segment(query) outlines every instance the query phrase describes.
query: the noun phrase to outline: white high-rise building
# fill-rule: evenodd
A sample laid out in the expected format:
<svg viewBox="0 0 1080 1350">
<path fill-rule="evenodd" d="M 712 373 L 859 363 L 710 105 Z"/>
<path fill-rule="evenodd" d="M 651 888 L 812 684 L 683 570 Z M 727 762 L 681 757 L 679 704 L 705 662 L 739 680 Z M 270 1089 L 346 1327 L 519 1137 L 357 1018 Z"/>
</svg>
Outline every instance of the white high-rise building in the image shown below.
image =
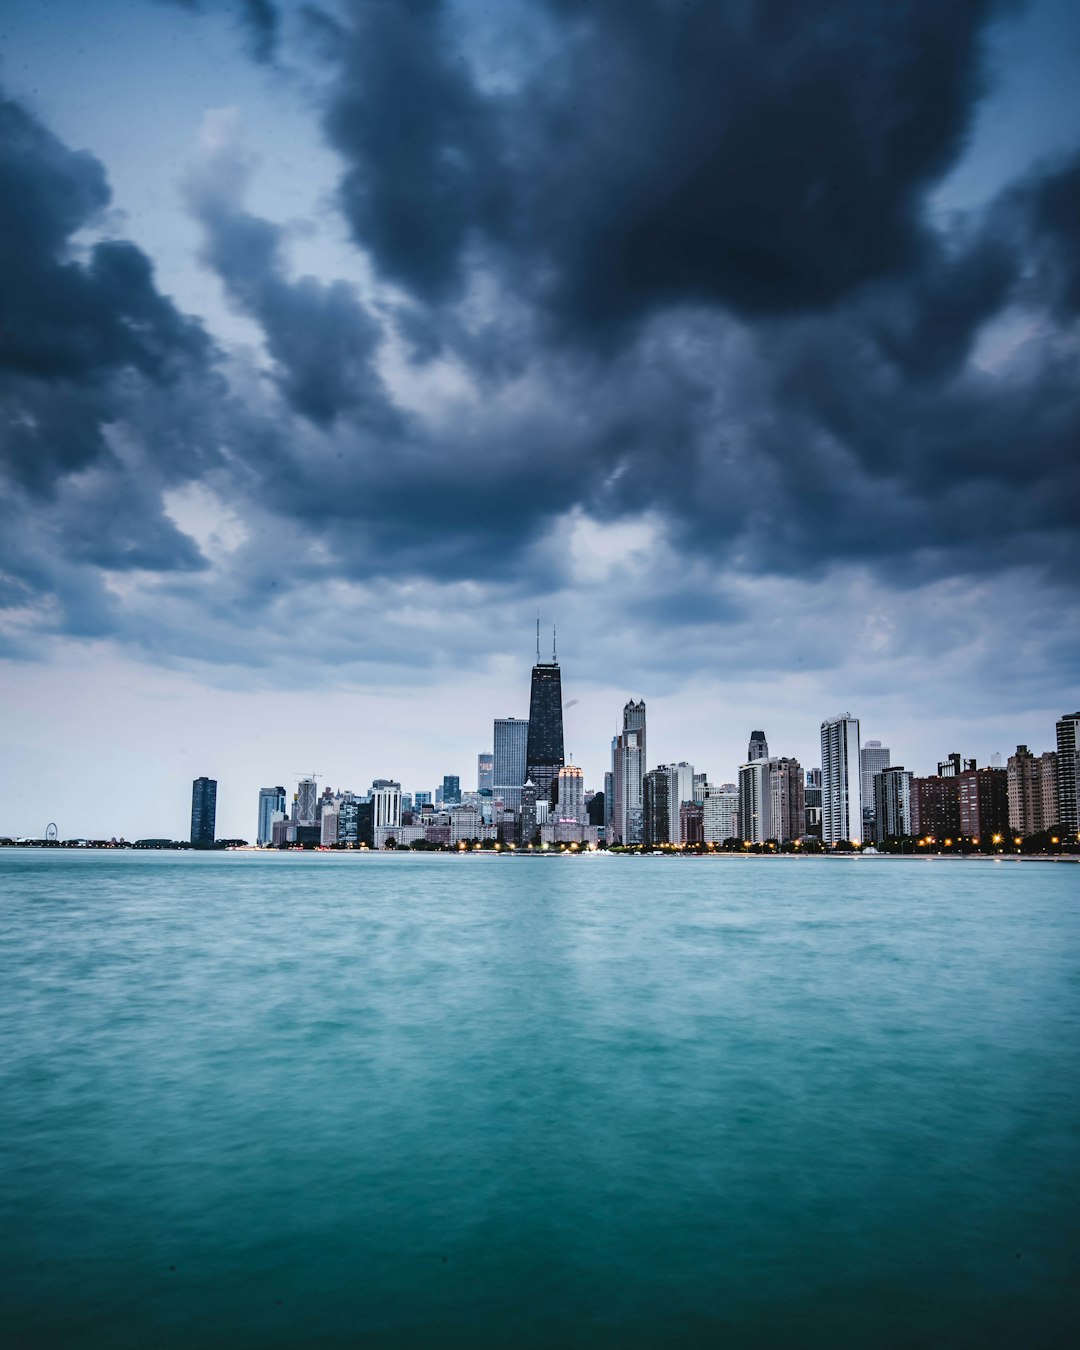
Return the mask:
<svg viewBox="0 0 1080 1350">
<path fill-rule="evenodd" d="M 612 800 L 609 842 L 628 844 L 642 843 L 644 802 L 643 789 L 646 758 L 646 707 L 643 699 L 637 703 L 630 699 L 624 707 L 623 730 L 612 741 Z"/>
<path fill-rule="evenodd" d="M 860 764 L 862 809 L 868 828 L 872 826 L 875 810 L 874 778 L 890 766 L 891 755 L 890 748 L 882 746 L 880 740 L 869 740 L 862 744 L 860 752 Z M 875 837 L 868 831 L 864 837 L 869 838 Z"/>
<path fill-rule="evenodd" d="M 668 839 L 674 843 L 685 843 L 681 825 L 680 806 L 685 802 L 694 802 L 694 767 L 685 761 L 668 766 L 669 784 L 669 805 L 670 821 Z"/>
<path fill-rule="evenodd" d="M 772 816 L 772 799 L 770 775 L 770 761 L 766 758 L 759 758 L 740 766 L 738 785 L 738 834 L 743 840 L 755 843 L 761 843 L 773 837 Z"/>
<path fill-rule="evenodd" d="M 859 721 L 848 712 L 822 722 L 820 730 L 822 761 L 822 840 L 827 845 L 847 840 L 854 842 L 862 840 L 862 808 Z"/>
<path fill-rule="evenodd" d="M 731 783 L 719 785 L 706 784 L 703 811 L 703 837 L 705 843 L 722 844 L 726 839 L 739 837 L 738 809 L 739 797 L 737 786 Z"/>
<path fill-rule="evenodd" d="M 401 824 L 401 788 L 399 783 L 386 780 L 376 780 L 371 793 L 371 801 L 373 809 L 372 827 L 376 830 L 384 827 L 397 829 Z"/>
<path fill-rule="evenodd" d="M 296 819 L 299 824 L 314 824 L 317 817 L 317 784 L 314 777 L 307 777 L 300 780 L 298 786 Z"/>
</svg>

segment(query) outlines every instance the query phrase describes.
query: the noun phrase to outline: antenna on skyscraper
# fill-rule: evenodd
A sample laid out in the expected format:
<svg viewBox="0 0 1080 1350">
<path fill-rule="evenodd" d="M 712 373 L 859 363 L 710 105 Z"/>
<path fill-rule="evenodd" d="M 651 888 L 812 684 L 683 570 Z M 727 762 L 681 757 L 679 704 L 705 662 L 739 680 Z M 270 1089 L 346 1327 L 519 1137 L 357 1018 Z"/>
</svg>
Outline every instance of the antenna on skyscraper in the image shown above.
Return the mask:
<svg viewBox="0 0 1080 1350">
<path fill-rule="evenodd" d="M 553 623 L 553 664 L 557 664 L 556 639 L 556 625 Z"/>
<path fill-rule="evenodd" d="M 536 631 L 536 659 L 538 665 L 540 662 L 540 611 L 538 606 L 537 612 Z"/>
</svg>

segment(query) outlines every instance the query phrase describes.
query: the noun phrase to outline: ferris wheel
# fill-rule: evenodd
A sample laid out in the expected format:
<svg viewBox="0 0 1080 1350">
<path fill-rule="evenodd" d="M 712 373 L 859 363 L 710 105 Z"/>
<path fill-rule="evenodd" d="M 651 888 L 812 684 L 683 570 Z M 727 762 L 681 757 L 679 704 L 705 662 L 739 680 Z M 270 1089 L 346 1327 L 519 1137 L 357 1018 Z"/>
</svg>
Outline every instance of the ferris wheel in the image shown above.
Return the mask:
<svg viewBox="0 0 1080 1350">
<path fill-rule="evenodd" d="M 45 834 L 45 838 L 47 842 L 58 842 L 58 825 L 54 822 L 50 822 L 47 826 Z"/>
</svg>

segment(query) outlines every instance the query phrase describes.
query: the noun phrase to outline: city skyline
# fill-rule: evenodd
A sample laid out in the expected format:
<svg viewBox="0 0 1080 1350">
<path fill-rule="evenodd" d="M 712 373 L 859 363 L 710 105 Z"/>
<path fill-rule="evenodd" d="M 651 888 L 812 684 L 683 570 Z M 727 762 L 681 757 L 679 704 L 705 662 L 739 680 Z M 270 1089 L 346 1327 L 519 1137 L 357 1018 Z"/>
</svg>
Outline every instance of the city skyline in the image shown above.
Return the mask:
<svg viewBox="0 0 1080 1350">
<path fill-rule="evenodd" d="M 583 776 L 583 790 L 591 794 L 612 789 L 612 808 L 617 807 L 619 787 L 614 767 L 627 750 L 619 750 L 628 728 L 631 732 L 629 752 L 641 782 L 636 796 L 631 792 L 631 801 L 643 804 L 644 780 L 650 772 L 693 774 L 718 788 L 726 783 L 735 786 L 747 769 L 770 771 L 771 766 L 797 764 L 804 776 L 811 771 L 821 772 L 826 757 L 826 726 L 853 723 L 852 742 L 843 750 L 846 768 L 859 794 L 861 811 L 872 808 L 873 798 L 865 795 L 874 773 L 887 765 L 893 746 L 883 745 L 880 737 L 865 737 L 859 726 L 860 719 L 845 712 L 841 717 L 824 717 L 812 737 L 803 724 L 799 735 L 791 738 L 802 748 L 800 752 L 793 751 L 786 734 L 773 737 L 774 745 L 783 745 L 783 751 L 769 753 L 771 732 L 758 726 L 742 734 L 744 748 L 734 762 L 715 765 L 710 756 L 700 753 L 693 742 L 681 747 L 682 755 L 694 754 L 694 759 L 658 756 L 650 749 L 651 737 L 646 740 L 646 699 L 635 702 L 632 695 L 622 709 L 621 733 L 609 742 L 607 766 L 590 774 L 569 752 L 564 756 Z M 454 775 L 445 769 L 422 779 L 397 770 L 395 764 L 355 765 L 339 774 L 305 774 L 299 777 L 296 795 L 283 787 L 268 788 L 262 783 L 247 793 L 257 798 L 257 825 L 244 819 L 253 812 L 240 796 L 246 790 L 228 779 L 221 801 L 216 798 L 222 775 L 200 774 L 194 781 L 200 783 L 213 782 L 215 815 L 221 806 L 225 806 L 216 831 L 218 838 L 262 839 L 272 796 L 275 808 L 288 811 L 294 795 L 301 799 L 300 820 L 315 819 L 315 805 L 321 783 L 324 789 L 364 791 L 363 783 L 373 779 L 376 782 L 393 782 L 399 794 L 422 793 L 429 801 L 442 799 L 448 782 L 456 784 L 459 793 L 476 793 L 482 760 L 491 761 L 492 789 L 510 787 L 511 791 L 494 791 L 516 811 L 521 797 L 512 791 L 514 784 L 499 785 L 496 778 L 504 765 L 513 765 L 513 773 L 527 775 L 527 739 L 530 719 L 495 716 L 488 724 L 491 749 L 480 747 L 466 760 L 472 767 Z M 1003 769 L 1007 758 L 1017 750 L 1028 750 L 1023 741 L 969 756 L 970 742 L 965 742 L 959 751 L 935 747 L 928 763 L 913 755 L 907 759 L 907 772 L 918 777 L 942 771 L 942 758 L 949 756 L 957 763 L 974 758 L 982 767 L 994 760 Z M 153 827 L 133 830 L 111 824 L 106 829 L 62 830 L 62 837 L 186 837 L 183 829 L 168 830 L 167 821 L 142 816 Z M 739 816 L 739 832 L 755 842 L 774 836 L 774 815 L 767 804 L 760 824 Z M 1036 737 L 1034 755 L 1052 752 L 1056 747 L 1054 727 L 1064 718 L 1070 727 L 1072 714 L 1058 712 L 1052 719 L 1049 733 Z M 838 788 L 836 817 L 853 823 L 860 807 L 847 807 L 846 786 Z M 190 813 L 195 811 L 190 789 L 185 784 L 169 784 L 169 798 L 186 801 Z M 553 670 L 558 677 L 562 667 L 556 662 L 539 662 L 533 666 L 533 689 L 536 689 L 536 673 L 540 670 L 542 679 Z M 0 835 L 6 832 L 14 837 L 36 837 L 41 831 L 33 827 L 19 831 L 0 820 Z M 678 804 L 674 796 L 665 797 L 670 815 L 669 834 L 676 835 Z M 617 828 L 611 836 L 616 842 L 642 843 L 640 821 L 628 837 L 622 837 Z M 835 839 L 859 838 L 863 830 L 838 831 L 825 824 L 825 831 Z M 738 730 L 728 729 L 724 744 L 740 741 Z M 561 710 L 577 708 L 581 701 L 571 694 Z M 379 778 L 380 772 L 395 774 L 392 780 Z M 596 762 L 595 745 L 588 762 Z M 805 748 L 816 741 L 816 753 Z M 529 702 L 529 697 L 519 693 L 519 701 Z M 648 713 L 648 725 L 653 725 L 652 709 Z M 757 790 L 763 791 L 767 776 Z M 437 751 L 429 762 L 437 762 Z M 285 792 L 283 805 L 278 795 Z"/>
<path fill-rule="evenodd" d="M 309 763 L 334 784 L 391 774 L 434 791 L 446 773 L 470 780 L 492 716 L 527 718 L 519 670 L 537 607 L 559 626 L 565 754 L 600 788 L 626 700 L 649 703 L 649 768 L 685 760 L 732 779 L 750 731 L 765 726 L 772 752 L 817 764 L 818 719 L 844 707 L 915 773 L 955 750 L 984 762 L 1023 743 L 1039 754 L 1060 711 L 1080 702 L 1078 314 L 1080 11 L 1066 0 L 857 8 L 842 0 L 795 6 L 592 4 L 575 13 L 547 0 L 434 0 L 430 5 L 168 0 L 56 0 L 5 14 L 0 89 L 1 305 L 0 438 L 0 828 L 150 835 L 189 812 L 186 783 L 204 773 L 220 782 L 219 834 L 250 837 L 252 796 Z"/>
</svg>

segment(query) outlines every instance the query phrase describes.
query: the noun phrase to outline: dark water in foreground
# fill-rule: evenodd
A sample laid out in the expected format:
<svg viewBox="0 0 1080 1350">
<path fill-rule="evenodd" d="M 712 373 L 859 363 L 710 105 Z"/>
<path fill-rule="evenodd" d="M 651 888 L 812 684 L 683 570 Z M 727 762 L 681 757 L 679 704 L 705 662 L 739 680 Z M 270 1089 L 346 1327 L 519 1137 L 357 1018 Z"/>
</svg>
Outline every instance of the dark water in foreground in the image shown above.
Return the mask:
<svg viewBox="0 0 1080 1350">
<path fill-rule="evenodd" d="M 0 1339 L 9 1347 L 267 1347 L 1040 1346 L 1078 1344 L 1080 1324 L 1080 866 L 884 860 L 704 860 L 68 855 L 0 852 Z"/>
</svg>

